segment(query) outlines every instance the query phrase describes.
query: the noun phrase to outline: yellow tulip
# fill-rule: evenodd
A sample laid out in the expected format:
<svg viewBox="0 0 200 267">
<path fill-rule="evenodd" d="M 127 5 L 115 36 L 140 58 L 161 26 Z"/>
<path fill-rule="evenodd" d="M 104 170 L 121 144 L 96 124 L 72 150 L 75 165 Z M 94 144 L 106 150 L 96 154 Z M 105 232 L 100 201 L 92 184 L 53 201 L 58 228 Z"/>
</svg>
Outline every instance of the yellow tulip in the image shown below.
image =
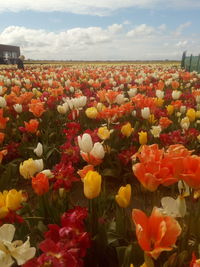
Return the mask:
<svg viewBox="0 0 200 267">
<path fill-rule="evenodd" d="M 18 209 L 21 205 L 22 199 L 23 199 L 22 194 L 21 192 L 14 189 L 7 191 L 6 200 L 6 206 L 9 210 L 13 210 L 13 211 Z"/>
<path fill-rule="evenodd" d="M 95 198 L 100 194 L 101 188 L 101 183 L 102 179 L 101 175 L 97 172 L 95 171 L 91 171 L 91 170 L 87 172 L 86 176 L 85 176 L 83 181 L 84 185 L 84 196 L 85 194 L 86 198 L 91 199 Z"/>
<path fill-rule="evenodd" d="M 87 108 L 85 112 L 86 116 L 91 119 L 96 119 L 96 118 L 98 114 L 98 112 L 96 108 L 94 107 L 89 107 L 91 108 Z"/>
<path fill-rule="evenodd" d="M 158 107 L 162 107 L 164 102 L 164 99 L 160 98 L 156 98 L 155 101 L 155 105 Z"/>
<path fill-rule="evenodd" d="M 101 140 L 105 140 L 109 138 L 110 136 L 110 132 L 106 126 L 102 127 L 101 126 L 98 130 L 97 134 L 98 136 Z"/>
<path fill-rule="evenodd" d="M 131 186 L 132 185 L 128 184 L 125 186 L 120 187 L 120 188 L 117 195 L 115 197 L 116 202 L 117 202 L 120 207 L 125 208 L 129 205 L 131 196 Z"/>
<path fill-rule="evenodd" d="M 153 125 L 157 120 L 155 118 L 154 114 L 151 114 L 149 117 L 148 122 L 149 120 L 149 123 Z"/>
<path fill-rule="evenodd" d="M 121 131 L 122 135 L 127 136 L 125 137 L 130 137 L 130 136 L 133 132 L 134 130 L 129 122 L 127 123 L 121 127 Z"/>
<path fill-rule="evenodd" d="M 139 142 L 141 145 L 145 145 L 147 142 L 147 132 L 140 131 L 142 132 L 138 132 L 139 138 Z"/>
<path fill-rule="evenodd" d="M 19 171 L 22 176 L 26 179 L 31 178 L 36 173 L 38 169 L 36 165 L 34 160 L 31 157 L 30 159 L 26 160 L 22 163 L 20 164 Z"/>
<path fill-rule="evenodd" d="M 189 118 L 190 122 L 191 122 L 195 121 L 196 115 L 196 113 L 194 109 L 192 108 L 191 108 L 187 110 L 186 116 Z"/>
<path fill-rule="evenodd" d="M 167 107 L 166 105 L 168 115 L 172 115 L 174 111 L 174 106 L 172 105 L 168 105 Z"/>
</svg>

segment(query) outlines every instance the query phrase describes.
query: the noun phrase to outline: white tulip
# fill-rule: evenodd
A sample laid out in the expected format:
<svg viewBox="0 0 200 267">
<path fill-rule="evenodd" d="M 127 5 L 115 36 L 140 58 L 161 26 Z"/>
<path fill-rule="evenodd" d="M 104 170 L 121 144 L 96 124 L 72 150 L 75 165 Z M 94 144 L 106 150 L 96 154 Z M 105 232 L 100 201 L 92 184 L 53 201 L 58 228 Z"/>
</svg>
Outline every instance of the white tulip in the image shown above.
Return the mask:
<svg viewBox="0 0 200 267">
<path fill-rule="evenodd" d="M 188 117 L 184 117 L 181 121 L 180 124 L 183 130 L 188 130 L 188 129 L 190 125 L 190 121 Z"/>
<path fill-rule="evenodd" d="M 156 96 L 159 98 L 163 99 L 164 95 L 164 91 L 160 90 L 156 90 Z"/>
<path fill-rule="evenodd" d="M 43 170 L 44 166 L 43 159 L 38 159 L 40 160 L 34 160 L 37 170 L 37 172 L 41 172 Z"/>
<path fill-rule="evenodd" d="M 96 158 L 100 159 L 104 158 L 105 154 L 104 148 L 103 147 L 101 143 L 97 142 L 96 142 L 93 147 L 91 151 L 90 150 L 90 154 L 94 156 Z"/>
<path fill-rule="evenodd" d="M 57 107 L 57 111 L 61 114 L 66 114 L 67 110 L 66 105 L 62 104 L 64 105 L 58 105 Z"/>
<path fill-rule="evenodd" d="M 131 88 L 128 92 L 129 97 L 134 97 L 137 93 L 137 88 Z"/>
<path fill-rule="evenodd" d="M 7 103 L 4 97 L 0 96 L 0 108 L 5 108 L 7 105 Z"/>
<path fill-rule="evenodd" d="M 150 111 L 149 107 L 146 107 L 141 110 L 141 114 L 142 118 L 147 119 L 150 117 Z"/>
<path fill-rule="evenodd" d="M 125 99 L 123 94 L 119 94 L 118 96 L 117 94 L 116 100 L 115 98 L 116 103 L 120 105 L 124 103 Z"/>
<path fill-rule="evenodd" d="M 93 146 L 93 142 L 91 136 L 89 134 L 85 133 L 84 135 L 83 133 L 82 139 L 79 135 L 78 138 L 78 143 L 79 147 L 82 152 L 88 153 L 92 150 Z"/>
<path fill-rule="evenodd" d="M 186 111 L 186 106 L 181 106 L 180 109 L 180 111 L 183 115 Z"/>
<path fill-rule="evenodd" d="M 13 106 L 14 110 L 18 113 L 21 113 L 23 109 L 22 110 L 22 105 L 20 104 L 16 104 L 14 105 Z"/>
<path fill-rule="evenodd" d="M 38 146 L 34 149 L 34 153 L 39 157 L 41 157 L 43 153 L 43 147 L 41 143 L 39 141 L 37 145 Z"/>
<path fill-rule="evenodd" d="M 172 95 L 173 100 L 178 100 L 180 97 L 182 93 L 182 92 L 177 90 L 173 90 Z"/>
</svg>

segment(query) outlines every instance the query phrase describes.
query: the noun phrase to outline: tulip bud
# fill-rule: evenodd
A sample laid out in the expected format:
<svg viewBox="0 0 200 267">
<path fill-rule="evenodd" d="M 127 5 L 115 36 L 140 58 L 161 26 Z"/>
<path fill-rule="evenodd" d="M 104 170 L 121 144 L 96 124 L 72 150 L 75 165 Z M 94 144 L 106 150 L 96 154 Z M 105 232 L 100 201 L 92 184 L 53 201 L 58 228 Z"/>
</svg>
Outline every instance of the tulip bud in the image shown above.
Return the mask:
<svg viewBox="0 0 200 267">
<path fill-rule="evenodd" d="M 182 93 L 182 92 L 177 90 L 173 90 L 172 95 L 173 100 L 175 100 L 179 99 Z"/>
<path fill-rule="evenodd" d="M 87 108 L 85 112 L 86 116 L 91 119 L 96 119 L 96 118 L 98 114 L 98 112 L 96 108 L 94 107 L 89 107 L 91 108 Z"/>
<path fill-rule="evenodd" d="M 120 187 L 120 188 L 117 195 L 115 197 L 116 202 L 117 202 L 120 207 L 125 208 L 129 205 L 131 196 L 131 186 L 132 185 L 128 184 L 124 187 L 125 186 Z"/>
<path fill-rule="evenodd" d="M 142 118 L 147 119 L 148 119 L 150 115 L 150 111 L 149 107 L 146 107 L 141 110 L 141 114 Z"/>
<path fill-rule="evenodd" d="M 137 88 L 131 88 L 128 92 L 129 97 L 134 97 L 137 93 Z"/>
<path fill-rule="evenodd" d="M 66 114 L 67 110 L 66 105 L 62 104 L 64 105 L 58 105 L 57 107 L 57 111 L 61 114 Z M 68 105 L 67 102 L 66 104 Z"/>
<path fill-rule="evenodd" d="M 37 170 L 37 172 L 41 172 L 43 170 L 44 166 L 43 159 L 38 159 L 40 160 L 34 160 Z"/>
<path fill-rule="evenodd" d="M 5 98 L 0 96 L 0 108 L 5 108 L 7 106 L 7 102 L 6 102 Z"/>
<path fill-rule="evenodd" d="M 156 95 L 157 97 L 162 99 L 164 96 L 164 91 L 160 90 L 156 90 Z"/>
<path fill-rule="evenodd" d="M 38 146 L 34 149 L 34 153 L 39 157 L 41 157 L 43 153 L 43 147 L 41 143 L 39 141 L 37 145 Z"/>
<path fill-rule="evenodd" d="M 141 145 L 145 145 L 147 142 L 147 132 L 140 131 L 142 132 L 138 132 L 139 138 L 139 142 Z"/>
<path fill-rule="evenodd" d="M 96 142 L 93 147 L 91 151 L 90 150 L 90 154 L 94 156 L 95 158 L 100 159 L 104 158 L 105 154 L 104 148 L 103 147 L 101 143 L 97 142 Z"/>
<path fill-rule="evenodd" d="M 88 153 L 92 150 L 93 146 L 93 144 L 91 136 L 89 134 L 85 133 L 82 137 L 78 136 L 78 143 L 79 147 L 82 152 Z"/>
<path fill-rule="evenodd" d="M 98 130 L 97 134 L 100 139 L 103 140 L 109 139 L 110 135 L 110 132 L 106 126 L 102 127 L 101 126 Z"/>
<path fill-rule="evenodd" d="M 127 138 L 130 137 L 130 136 L 133 132 L 134 130 L 129 122 L 127 123 L 126 124 L 122 126 L 121 131 L 122 135 L 126 136 Z"/>
<path fill-rule="evenodd" d="M 191 108 L 187 110 L 186 116 L 189 118 L 190 122 L 191 122 L 195 121 L 196 115 L 196 113 L 194 109 L 192 108 Z"/>
<path fill-rule="evenodd" d="M 22 111 L 22 105 L 20 104 L 17 104 L 13 105 L 14 110 L 18 113 L 21 113 Z"/>
<path fill-rule="evenodd" d="M 91 199 L 95 198 L 100 194 L 101 188 L 101 184 L 102 178 L 100 174 L 98 172 L 94 171 L 89 171 L 84 178 L 83 182 L 84 184 L 84 196 L 85 194 L 86 198 Z"/>
<path fill-rule="evenodd" d="M 44 174 L 50 179 L 54 177 L 54 175 L 51 171 L 50 169 L 46 169 L 40 172 Z"/>
</svg>

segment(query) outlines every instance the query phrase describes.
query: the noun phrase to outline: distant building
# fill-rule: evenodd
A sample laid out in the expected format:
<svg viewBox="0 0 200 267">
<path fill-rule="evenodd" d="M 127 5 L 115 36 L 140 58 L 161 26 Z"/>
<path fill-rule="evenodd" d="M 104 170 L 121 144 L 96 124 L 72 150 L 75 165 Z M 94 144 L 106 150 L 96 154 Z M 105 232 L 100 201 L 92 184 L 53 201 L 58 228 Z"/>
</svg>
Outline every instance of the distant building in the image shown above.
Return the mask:
<svg viewBox="0 0 200 267">
<path fill-rule="evenodd" d="M 16 64 L 17 60 L 20 55 L 20 48 L 19 46 L 7 45 L 0 44 L 0 64 Z"/>
</svg>

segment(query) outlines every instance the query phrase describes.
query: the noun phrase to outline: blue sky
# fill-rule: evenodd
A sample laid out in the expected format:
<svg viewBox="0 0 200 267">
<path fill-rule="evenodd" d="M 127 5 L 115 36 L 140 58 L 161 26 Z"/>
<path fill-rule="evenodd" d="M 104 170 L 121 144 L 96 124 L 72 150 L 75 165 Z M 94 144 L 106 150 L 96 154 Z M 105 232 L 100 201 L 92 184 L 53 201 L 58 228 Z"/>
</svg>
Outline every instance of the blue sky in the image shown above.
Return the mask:
<svg viewBox="0 0 200 267">
<path fill-rule="evenodd" d="M 27 58 L 36 59 L 103 60 L 174 59 L 180 59 L 183 51 L 186 50 L 190 53 L 196 54 L 200 54 L 200 21 L 199 17 L 200 7 L 200 0 L 168 0 L 167 2 L 162 0 L 102 0 L 99 2 L 92 0 L 85 0 L 84 5 L 82 0 L 30 0 L 8 0 L 1 3 L 0 12 L 0 43 L 7 44 L 20 45 L 22 54 Z"/>
</svg>

